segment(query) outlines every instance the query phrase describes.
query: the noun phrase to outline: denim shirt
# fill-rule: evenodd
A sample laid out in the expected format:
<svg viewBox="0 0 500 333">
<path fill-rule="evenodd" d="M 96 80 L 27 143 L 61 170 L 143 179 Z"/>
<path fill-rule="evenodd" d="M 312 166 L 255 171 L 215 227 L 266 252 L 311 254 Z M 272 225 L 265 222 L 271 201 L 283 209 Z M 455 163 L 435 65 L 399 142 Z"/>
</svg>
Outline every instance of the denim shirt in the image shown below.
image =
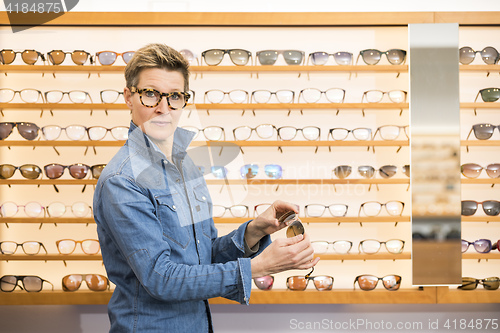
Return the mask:
<svg viewBox="0 0 500 333">
<path fill-rule="evenodd" d="M 251 269 L 250 258 L 246 258 L 244 235 L 248 221 L 226 236 L 218 237 L 212 217 L 212 201 L 202 173 L 185 151 L 193 138 L 193 133 L 178 127 L 175 131 L 172 156 L 174 163 L 169 162 L 159 148 L 131 121 L 128 140 L 107 165 L 99 178 L 94 195 L 94 214 L 104 264 L 109 278 L 116 286 L 108 306 L 111 327 L 110 332 L 212 332 L 210 312 L 207 299 L 220 296 L 248 305 L 251 292 Z M 260 241 L 258 255 L 270 242 L 270 237 L 266 236 Z"/>
</svg>

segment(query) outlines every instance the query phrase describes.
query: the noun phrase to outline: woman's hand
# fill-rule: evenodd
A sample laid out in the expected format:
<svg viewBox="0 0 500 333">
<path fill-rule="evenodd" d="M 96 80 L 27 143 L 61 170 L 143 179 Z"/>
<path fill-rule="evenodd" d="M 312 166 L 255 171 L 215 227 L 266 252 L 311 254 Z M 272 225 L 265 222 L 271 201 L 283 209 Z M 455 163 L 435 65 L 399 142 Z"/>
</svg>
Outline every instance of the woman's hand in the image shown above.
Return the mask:
<svg viewBox="0 0 500 333">
<path fill-rule="evenodd" d="M 248 224 L 245 233 L 245 238 L 247 245 L 251 248 L 260 241 L 261 238 L 265 236 L 273 233 L 287 226 L 286 224 L 277 222 L 280 216 L 289 211 L 294 211 L 297 215 L 299 212 L 299 207 L 294 204 L 278 200 Z"/>
<path fill-rule="evenodd" d="M 299 235 L 289 238 L 281 238 L 274 241 L 256 257 L 251 260 L 252 278 L 273 274 L 292 269 L 309 269 L 316 265 L 320 259 L 319 257 L 314 258 L 314 252 L 308 234 Z"/>
</svg>

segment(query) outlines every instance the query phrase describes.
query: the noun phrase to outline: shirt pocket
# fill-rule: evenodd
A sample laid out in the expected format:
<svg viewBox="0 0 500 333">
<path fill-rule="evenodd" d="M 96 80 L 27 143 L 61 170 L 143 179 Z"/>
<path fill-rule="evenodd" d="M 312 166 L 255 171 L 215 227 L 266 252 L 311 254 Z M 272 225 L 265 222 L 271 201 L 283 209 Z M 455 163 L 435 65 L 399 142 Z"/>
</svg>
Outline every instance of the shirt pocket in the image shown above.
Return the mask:
<svg viewBox="0 0 500 333">
<path fill-rule="evenodd" d="M 212 209 L 212 203 L 210 195 L 207 187 L 204 183 L 193 187 L 193 192 L 195 201 L 193 207 L 193 215 L 196 223 L 202 223 L 203 232 L 207 237 L 211 238 Z"/>
<path fill-rule="evenodd" d="M 170 193 L 172 194 L 155 196 L 157 204 L 157 216 L 160 221 L 163 231 L 163 236 L 168 239 L 170 244 L 174 243 L 185 249 L 188 245 L 190 241 L 190 236 L 188 231 L 186 230 L 187 226 L 183 226 L 186 224 L 186 218 L 184 213 L 182 210 L 186 205 L 182 204 L 180 195 L 176 192 Z"/>
</svg>

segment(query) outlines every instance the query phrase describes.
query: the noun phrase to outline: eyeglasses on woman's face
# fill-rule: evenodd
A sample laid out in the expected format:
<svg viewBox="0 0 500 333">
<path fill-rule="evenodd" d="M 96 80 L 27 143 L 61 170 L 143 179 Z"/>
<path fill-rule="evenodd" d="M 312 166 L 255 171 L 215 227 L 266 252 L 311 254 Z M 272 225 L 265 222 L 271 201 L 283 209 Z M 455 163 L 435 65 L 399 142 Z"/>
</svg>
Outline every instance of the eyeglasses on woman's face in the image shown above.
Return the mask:
<svg viewBox="0 0 500 333">
<path fill-rule="evenodd" d="M 187 104 L 187 102 L 190 98 L 189 93 L 185 92 L 178 92 L 162 93 L 155 89 L 148 88 L 144 89 L 140 89 L 136 87 L 131 87 L 130 90 L 131 93 L 138 93 L 142 105 L 149 108 L 153 108 L 159 105 L 163 97 L 165 97 L 167 101 L 168 106 L 173 110 L 179 110 L 184 108 Z"/>
</svg>

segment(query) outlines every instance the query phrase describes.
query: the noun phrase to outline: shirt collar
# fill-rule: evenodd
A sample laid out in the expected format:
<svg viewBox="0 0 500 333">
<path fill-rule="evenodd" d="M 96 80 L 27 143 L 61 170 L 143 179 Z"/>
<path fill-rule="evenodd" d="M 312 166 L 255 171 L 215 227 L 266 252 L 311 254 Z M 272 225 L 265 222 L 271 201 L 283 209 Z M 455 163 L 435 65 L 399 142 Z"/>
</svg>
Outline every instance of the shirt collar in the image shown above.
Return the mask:
<svg viewBox="0 0 500 333">
<path fill-rule="evenodd" d="M 166 157 L 162 151 L 158 147 L 136 124 L 131 120 L 128 135 L 127 145 L 132 148 L 142 155 L 154 157 L 158 159 L 166 159 Z M 174 138 L 172 155 L 174 157 L 183 159 L 186 155 L 186 151 L 196 133 L 179 127 L 177 127 L 174 133 Z"/>
</svg>

